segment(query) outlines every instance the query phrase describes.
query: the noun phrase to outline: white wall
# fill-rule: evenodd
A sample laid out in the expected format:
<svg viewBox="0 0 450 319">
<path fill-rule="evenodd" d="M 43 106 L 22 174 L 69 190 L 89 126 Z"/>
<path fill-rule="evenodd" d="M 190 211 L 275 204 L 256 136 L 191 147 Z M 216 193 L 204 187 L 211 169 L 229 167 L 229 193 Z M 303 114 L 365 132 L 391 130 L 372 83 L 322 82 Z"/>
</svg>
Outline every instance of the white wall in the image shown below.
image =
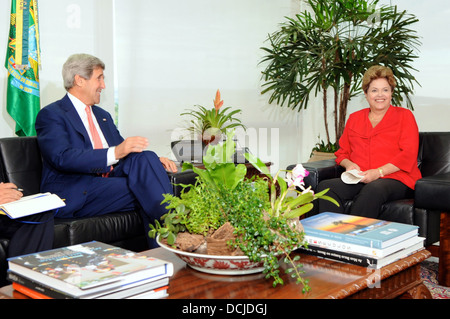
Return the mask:
<svg viewBox="0 0 450 319">
<path fill-rule="evenodd" d="M 414 105 L 414 112 L 420 131 L 450 131 L 450 88 L 448 77 L 450 70 L 450 35 L 448 31 L 448 22 L 450 18 L 450 2 L 446 0 L 418 1 L 417 0 L 383 0 L 379 2 L 393 5 L 397 5 L 399 10 L 406 10 L 410 13 L 415 15 L 419 20 L 416 27 L 422 43 L 420 48 L 419 59 L 414 63 L 414 67 L 419 71 L 414 74 L 421 86 L 415 86 L 415 93 L 412 100 Z"/>
<path fill-rule="evenodd" d="M 42 62 L 42 68 L 40 72 L 41 92 L 41 103 L 42 107 L 64 96 L 65 92 L 62 82 L 61 69 L 68 56 L 74 53 L 84 52 L 100 56 L 110 67 L 106 85 L 110 88 L 103 93 L 101 105 L 110 111 L 114 111 L 114 96 L 113 83 L 114 75 L 112 71 L 113 59 L 113 34 L 111 30 L 113 19 L 112 0 L 57 0 L 38 0 L 39 9 Z M 2 31 L 0 35 L 0 60 L 2 64 L 0 75 L 0 103 L 1 107 L 0 128 L 0 136 L 13 136 L 15 124 L 6 111 L 6 87 L 7 71 L 3 66 L 9 33 L 10 13 L 11 0 L 0 0 L 0 27 Z"/>
<path fill-rule="evenodd" d="M 260 77 L 262 68 L 257 66 L 262 57 L 262 46 L 268 34 L 276 29 L 282 17 L 291 14 L 292 0 L 229 0 L 225 1 L 215 0 L 163 1 L 133 0 L 134 6 L 129 6 L 127 1 L 117 0 L 116 5 L 116 43 L 119 110 L 119 128 L 124 135 L 143 135 L 148 136 L 154 149 L 161 155 L 171 156 L 170 141 L 179 137 L 177 128 L 184 128 L 189 117 L 180 117 L 179 114 L 197 104 L 210 108 L 217 89 L 221 90 L 224 105 L 242 109 L 241 119 L 250 130 L 261 138 L 250 146 L 252 151 L 265 159 L 273 161 L 278 168 L 281 162 L 280 153 L 288 154 L 286 164 L 298 161 L 296 151 L 291 152 L 277 139 L 272 145 L 270 133 L 276 133 L 291 144 L 295 144 L 296 121 L 291 118 L 297 116 L 296 112 L 287 119 L 280 119 L 280 112 L 273 112 L 273 107 L 267 107 L 266 97 L 260 97 Z M 135 7 L 142 8 L 138 13 L 134 13 Z M 259 141 L 264 139 L 260 148 Z"/>
<path fill-rule="evenodd" d="M 41 105 L 45 106 L 64 95 L 61 78 L 61 66 L 71 53 L 85 52 L 100 56 L 106 63 L 107 88 L 102 95 L 102 106 L 113 113 L 116 93 L 119 104 L 119 127 L 123 136 L 144 135 L 150 139 L 152 149 L 162 156 L 171 156 L 169 144 L 175 129 L 184 125 L 180 112 L 199 104 L 211 107 L 216 90 L 220 88 L 225 105 L 243 109 L 241 119 L 250 129 L 249 135 L 260 137 L 256 143 L 251 143 L 252 151 L 264 159 L 273 161 L 276 168 L 284 168 L 290 164 L 307 160 L 319 134 L 324 138 L 320 98 L 312 101 L 308 109 L 299 113 L 267 104 L 268 96 L 260 96 L 260 73 L 263 68 L 257 65 L 264 53 L 259 48 L 268 45 L 265 41 L 267 34 L 277 30 L 278 24 L 298 10 L 299 2 L 295 0 L 122 0 L 39 0 L 42 57 L 41 86 Z M 450 3 L 444 0 L 422 1 L 386 0 L 416 15 L 420 20 L 418 28 L 423 44 L 416 66 L 420 72 L 416 75 L 423 87 L 417 87 L 414 99 L 416 119 L 422 131 L 449 130 L 450 101 L 446 76 L 449 72 L 449 36 L 446 32 L 446 23 L 450 16 Z M 0 74 L 0 136 L 13 136 L 14 124 L 5 109 L 6 68 Z M 0 0 L 0 52 L 0 59 L 3 65 L 9 27 L 10 0 Z M 350 112 L 368 106 L 362 97 L 351 101 Z M 265 135 L 269 141 L 262 140 Z"/>
</svg>

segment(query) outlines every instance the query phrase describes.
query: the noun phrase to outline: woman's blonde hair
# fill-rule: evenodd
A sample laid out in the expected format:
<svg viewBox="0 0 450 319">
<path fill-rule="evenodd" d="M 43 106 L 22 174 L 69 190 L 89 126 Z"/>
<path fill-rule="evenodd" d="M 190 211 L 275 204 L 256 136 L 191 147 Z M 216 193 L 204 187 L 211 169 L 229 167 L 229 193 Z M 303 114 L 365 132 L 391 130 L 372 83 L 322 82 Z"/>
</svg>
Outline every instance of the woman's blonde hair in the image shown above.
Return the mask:
<svg viewBox="0 0 450 319">
<path fill-rule="evenodd" d="M 384 78 L 387 80 L 393 92 L 396 86 L 396 81 L 394 77 L 393 73 L 391 69 L 387 67 L 379 65 L 375 65 L 375 66 L 370 67 L 365 73 L 362 80 L 362 88 L 365 93 L 367 93 L 367 91 L 372 81 L 377 79 Z"/>
</svg>

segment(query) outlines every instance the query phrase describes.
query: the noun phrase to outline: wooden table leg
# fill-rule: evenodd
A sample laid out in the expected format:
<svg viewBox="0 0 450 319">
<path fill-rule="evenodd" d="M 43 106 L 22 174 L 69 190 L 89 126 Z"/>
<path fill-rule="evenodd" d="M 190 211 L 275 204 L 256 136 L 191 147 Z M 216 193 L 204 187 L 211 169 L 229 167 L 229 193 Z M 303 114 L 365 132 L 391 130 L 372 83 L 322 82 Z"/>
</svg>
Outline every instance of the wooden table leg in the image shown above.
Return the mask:
<svg viewBox="0 0 450 319">
<path fill-rule="evenodd" d="M 432 296 L 428 288 L 427 288 L 423 283 L 409 290 L 404 294 L 399 298 L 401 299 L 432 299 Z"/>
<path fill-rule="evenodd" d="M 440 223 L 440 232 L 439 255 L 439 275 L 438 280 L 440 285 L 450 287 L 450 213 L 445 212 L 441 212 Z"/>
</svg>

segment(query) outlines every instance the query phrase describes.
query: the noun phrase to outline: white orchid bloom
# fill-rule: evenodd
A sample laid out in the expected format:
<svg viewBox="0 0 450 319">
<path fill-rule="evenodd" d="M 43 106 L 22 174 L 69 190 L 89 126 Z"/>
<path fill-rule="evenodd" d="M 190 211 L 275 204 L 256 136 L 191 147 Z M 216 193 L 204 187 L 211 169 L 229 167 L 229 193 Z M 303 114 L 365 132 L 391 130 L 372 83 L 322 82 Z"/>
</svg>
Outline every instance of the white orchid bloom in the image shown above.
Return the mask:
<svg viewBox="0 0 450 319">
<path fill-rule="evenodd" d="M 303 189 L 304 183 L 304 178 L 309 175 L 309 172 L 304 168 L 302 164 L 297 164 L 292 171 L 288 172 L 287 171 L 286 177 L 285 179 L 288 184 L 288 187 L 291 187 L 293 185 L 297 187 L 299 187 Z"/>
</svg>

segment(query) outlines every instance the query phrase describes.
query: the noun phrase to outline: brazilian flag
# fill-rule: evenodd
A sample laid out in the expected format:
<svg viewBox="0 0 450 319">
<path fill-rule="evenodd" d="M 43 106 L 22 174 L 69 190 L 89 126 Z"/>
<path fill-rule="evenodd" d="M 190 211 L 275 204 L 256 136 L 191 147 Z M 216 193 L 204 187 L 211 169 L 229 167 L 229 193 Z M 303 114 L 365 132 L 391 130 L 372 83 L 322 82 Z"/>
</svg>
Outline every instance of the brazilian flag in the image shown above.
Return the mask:
<svg viewBox="0 0 450 319">
<path fill-rule="evenodd" d="M 40 108 L 40 85 L 39 80 L 40 56 L 38 17 L 38 7 L 37 0 L 12 0 L 9 38 L 5 66 L 8 71 L 7 96 L 7 111 L 16 123 L 15 133 L 19 136 L 36 136 L 35 120 Z"/>
</svg>

